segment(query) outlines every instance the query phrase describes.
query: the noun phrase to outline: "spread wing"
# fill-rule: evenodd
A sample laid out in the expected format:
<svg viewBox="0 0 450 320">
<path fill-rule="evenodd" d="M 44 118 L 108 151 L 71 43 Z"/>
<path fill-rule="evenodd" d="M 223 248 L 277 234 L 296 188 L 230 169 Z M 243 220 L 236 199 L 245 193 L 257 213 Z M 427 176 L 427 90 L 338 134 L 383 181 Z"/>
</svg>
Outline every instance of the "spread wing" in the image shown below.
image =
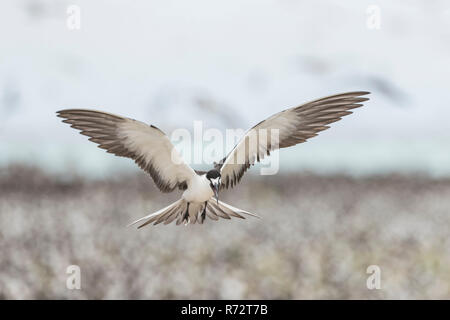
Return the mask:
<svg viewBox="0 0 450 320">
<path fill-rule="evenodd" d="M 222 179 L 221 188 L 225 188 L 232 187 L 238 183 L 247 169 L 262 159 L 272 151 L 281 148 L 289 147 L 306 141 L 315 136 L 320 132 L 329 128 L 328 124 L 338 121 L 344 116 L 353 113 L 349 110 L 362 106 L 361 103 L 369 99 L 362 96 L 370 93 L 368 92 L 349 92 L 326 97 L 312 101 L 297 107 L 291 108 L 278 113 L 259 123 L 248 131 L 228 155 L 217 164 L 216 168 L 220 170 Z"/>
<path fill-rule="evenodd" d="M 140 168 L 149 173 L 158 187 L 163 192 L 172 192 L 175 188 L 186 189 L 187 183 L 195 174 L 194 170 L 187 165 L 182 159 L 167 136 L 161 130 L 154 126 L 135 120 L 99 111 L 80 109 L 69 109 L 56 112 L 59 117 L 64 118 L 63 122 L 71 124 L 72 128 L 81 130 L 81 134 L 88 136 L 90 141 L 97 143 L 99 147 L 117 156 L 127 157 L 133 159 Z"/>
</svg>

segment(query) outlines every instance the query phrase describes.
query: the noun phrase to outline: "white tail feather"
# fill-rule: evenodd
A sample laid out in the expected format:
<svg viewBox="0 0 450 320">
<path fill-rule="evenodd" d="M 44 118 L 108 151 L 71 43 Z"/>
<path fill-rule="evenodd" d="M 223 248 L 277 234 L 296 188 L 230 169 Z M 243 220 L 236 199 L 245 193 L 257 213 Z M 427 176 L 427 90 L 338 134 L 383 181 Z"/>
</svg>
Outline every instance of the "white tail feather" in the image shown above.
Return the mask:
<svg viewBox="0 0 450 320">
<path fill-rule="evenodd" d="M 214 198 L 207 201 L 206 209 L 204 203 L 187 203 L 183 198 L 166 207 L 146 216 L 143 217 L 129 224 L 129 226 L 142 222 L 144 223 L 138 226 L 138 229 L 150 223 L 154 223 L 154 225 L 164 222 L 164 224 L 168 224 L 176 220 L 177 225 L 184 223 L 185 225 L 198 223 L 202 224 L 207 216 L 212 220 L 216 221 L 220 218 L 227 219 L 231 219 L 231 217 L 235 217 L 245 219 L 241 214 L 249 215 L 254 217 L 261 218 L 257 215 L 234 207 L 221 201 L 217 202 Z"/>
<path fill-rule="evenodd" d="M 249 212 L 232 206 L 221 201 L 219 201 L 219 204 L 237 213 L 241 213 L 249 215 L 254 217 L 262 219 L 261 218 L 261 217 L 256 214 L 252 213 Z"/>
<path fill-rule="evenodd" d="M 181 199 L 177 201 L 164 208 L 157 211 L 141 218 L 133 222 L 126 226 L 128 227 L 138 223 L 142 221 L 150 219 L 163 214 L 170 209 L 172 209 L 176 206 L 180 204 L 181 201 L 185 201 L 182 199 Z"/>
</svg>

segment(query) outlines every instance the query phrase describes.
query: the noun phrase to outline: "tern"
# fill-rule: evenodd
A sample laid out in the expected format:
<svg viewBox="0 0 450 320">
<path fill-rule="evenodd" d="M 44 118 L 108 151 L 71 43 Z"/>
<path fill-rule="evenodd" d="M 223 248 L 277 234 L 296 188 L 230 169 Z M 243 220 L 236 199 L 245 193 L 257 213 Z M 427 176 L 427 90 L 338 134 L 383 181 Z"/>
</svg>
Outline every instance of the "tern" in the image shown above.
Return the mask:
<svg viewBox="0 0 450 320">
<path fill-rule="evenodd" d="M 168 224 L 176 220 L 176 224 L 186 224 L 204 223 L 206 216 L 212 220 L 237 218 L 245 219 L 245 215 L 259 217 L 258 215 L 234 207 L 219 200 L 219 191 L 236 185 L 248 169 L 275 150 L 292 146 L 304 142 L 329 128 L 329 124 L 335 122 L 352 113 L 351 109 L 361 107 L 363 102 L 369 100 L 366 96 L 369 92 L 359 91 L 337 94 L 312 101 L 277 113 L 259 123 L 247 131 L 225 158 L 214 164 L 214 168 L 206 172 L 194 170 L 184 162 L 166 134 L 158 128 L 133 119 L 95 110 L 83 109 L 69 109 L 58 111 L 57 116 L 66 119 L 62 121 L 69 124 L 73 128 L 78 129 L 99 147 L 114 155 L 133 159 L 140 168 L 149 173 L 158 188 L 165 193 L 179 189 L 184 191 L 181 199 L 156 212 L 143 217 L 130 224 L 142 223 L 137 227 L 140 228 L 151 223 L 155 225 L 161 223 Z M 276 138 L 272 138 L 266 131 L 277 132 Z"/>
</svg>

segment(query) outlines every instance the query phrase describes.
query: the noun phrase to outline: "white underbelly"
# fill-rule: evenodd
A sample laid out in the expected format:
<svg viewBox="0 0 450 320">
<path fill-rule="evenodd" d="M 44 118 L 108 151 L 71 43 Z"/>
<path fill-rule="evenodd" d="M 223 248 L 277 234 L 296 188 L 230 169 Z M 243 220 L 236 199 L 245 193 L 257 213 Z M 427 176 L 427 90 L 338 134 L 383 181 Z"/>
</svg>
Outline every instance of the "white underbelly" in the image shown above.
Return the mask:
<svg viewBox="0 0 450 320">
<path fill-rule="evenodd" d="M 182 196 L 186 201 L 190 202 L 194 202 L 201 203 L 206 201 L 210 199 L 214 194 L 214 193 L 210 186 L 208 181 L 205 176 L 197 176 L 191 183 L 188 187 L 184 192 Z"/>
</svg>

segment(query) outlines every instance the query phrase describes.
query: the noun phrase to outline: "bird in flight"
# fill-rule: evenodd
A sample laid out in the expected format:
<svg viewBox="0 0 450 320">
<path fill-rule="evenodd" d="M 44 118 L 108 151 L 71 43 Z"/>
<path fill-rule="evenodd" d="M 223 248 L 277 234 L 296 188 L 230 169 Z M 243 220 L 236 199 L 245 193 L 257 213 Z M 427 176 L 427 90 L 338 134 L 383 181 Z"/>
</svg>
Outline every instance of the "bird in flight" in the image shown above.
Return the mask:
<svg viewBox="0 0 450 320">
<path fill-rule="evenodd" d="M 249 129 L 226 157 L 214 165 L 214 168 L 206 172 L 194 170 L 184 162 L 165 133 L 158 128 L 133 119 L 99 111 L 83 109 L 69 109 L 58 111 L 57 116 L 65 119 L 64 122 L 79 130 L 101 148 L 112 154 L 133 159 L 140 168 L 150 174 L 158 188 L 163 192 L 170 192 L 176 189 L 184 190 L 181 199 L 158 211 L 135 221 L 129 225 L 139 223 L 139 228 L 151 223 L 155 225 L 161 223 L 168 224 L 176 220 L 176 224 L 203 223 L 206 217 L 216 221 L 220 218 L 229 219 L 233 217 L 245 219 L 245 215 L 258 217 L 257 215 L 234 207 L 219 200 L 219 191 L 236 185 L 248 169 L 276 149 L 289 147 L 306 141 L 320 132 L 329 128 L 328 124 L 332 123 L 351 113 L 351 109 L 361 107 L 369 92 L 360 91 L 333 95 L 309 102 L 277 113 Z M 267 134 L 275 131 L 276 135 Z"/>
</svg>

